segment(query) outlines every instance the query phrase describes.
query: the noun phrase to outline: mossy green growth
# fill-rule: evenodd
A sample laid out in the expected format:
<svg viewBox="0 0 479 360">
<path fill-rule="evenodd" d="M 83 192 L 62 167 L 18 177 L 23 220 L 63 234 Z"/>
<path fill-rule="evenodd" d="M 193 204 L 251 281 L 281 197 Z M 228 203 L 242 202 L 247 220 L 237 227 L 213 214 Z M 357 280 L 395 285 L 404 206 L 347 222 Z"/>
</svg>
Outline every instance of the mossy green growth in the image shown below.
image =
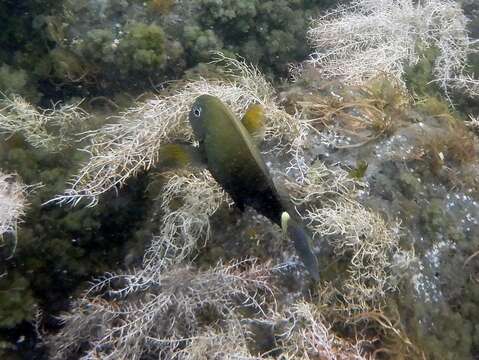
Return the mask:
<svg viewBox="0 0 479 360">
<path fill-rule="evenodd" d="M 48 6 L 43 11 L 36 1 L 22 7 L 18 12 L 11 10 L 17 6 L 6 7 L 5 21 L 14 31 L 0 34 L 15 51 L 14 59 L 9 53 L 0 51 L 0 62 L 4 62 L 16 69 L 23 68 L 31 79 L 32 88 L 43 94 L 47 103 L 51 100 L 57 101 L 69 96 L 92 97 L 111 94 L 122 90 L 142 92 L 153 85 L 182 76 L 185 70 L 211 60 L 211 50 L 219 50 L 228 55 L 239 54 L 249 62 L 258 64 L 263 71 L 271 75 L 287 76 L 289 63 L 304 60 L 309 51 L 305 37 L 309 19 L 334 2 L 329 0 L 318 2 L 302 0 L 261 1 L 257 0 L 237 1 L 200 0 L 196 2 L 187 2 L 179 6 L 172 1 L 147 1 L 129 0 L 114 2 L 72 1 L 66 0 L 62 2 L 48 1 Z M 84 16 L 89 18 L 84 21 L 78 21 Z"/>
<path fill-rule="evenodd" d="M 349 173 L 349 176 L 357 180 L 361 180 L 364 176 L 368 167 L 368 163 L 365 161 L 363 160 L 359 160 L 355 168 L 351 169 Z"/>
<path fill-rule="evenodd" d="M 168 42 L 169 47 L 167 52 L 167 39 L 163 30 L 158 24 L 149 24 L 138 22 L 133 22 L 123 28 L 125 35 L 120 35 L 108 28 L 98 28 L 88 31 L 81 41 L 68 47 L 78 60 L 78 64 L 84 68 L 84 74 L 94 76 L 103 80 L 103 86 L 108 86 L 112 84 L 144 84 L 149 77 L 153 79 L 163 76 L 168 58 L 176 60 L 182 53 L 183 49 L 174 41 Z M 75 62 L 68 62 L 72 65 L 76 65 Z M 86 76 L 85 80 L 90 79 Z"/>
<path fill-rule="evenodd" d="M 6 64 L 0 64 L 0 92 L 8 96 L 9 95 L 14 94 L 21 95 L 27 98 L 31 101 L 38 101 L 38 94 L 34 86 L 32 86 L 28 75 L 26 71 L 22 69 L 16 69 Z"/>
<path fill-rule="evenodd" d="M 435 238 L 437 234 L 442 232 L 447 225 L 448 224 L 447 217 L 444 211 L 442 201 L 438 199 L 432 199 L 428 207 L 424 209 L 424 211 L 421 216 L 421 223 L 426 234 L 429 234 L 431 238 Z"/>
<path fill-rule="evenodd" d="M 209 29 L 203 29 L 197 25 L 188 25 L 190 26 L 185 26 L 183 36 L 184 40 L 183 41 L 188 53 L 191 63 L 204 62 L 211 58 L 211 51 L 222 49 L 223 45 L 222 41 L 217 36 L 213 30 Z"/>
<path fill-rule="evenodd" d="M 407 68 L 404 77 L 407 86 L 410 92 L 419 98 L 427 96 L 440 96 L 441 92 L 439 88 L 434 81 L 434 64 L 436 59 L 439 55 L 439 49 L 433 47 L 425 48 L 420 44 L 417 45 L 417 50 L 419 54 L 420 60 L 416 65 Z"/>
<path fill-rule="evenodd" d="M 402 171 L 399 175 L 398 182 L 399 188 L 404 196 L 408 199 L 413 199 L 421 190 L 422 185 L 417 175 L 406 171 Z"/>
<path fill-rule="evenodd" d="M 162 15 L 165 15 L 169 13 L 174 6 L 175 4 L 175 0 L 150 0 L 149 2 L 149 6 L 156 12 Z"/>
<path fill-rule="evenodd" d="M 435 96 L 427 96 L 420 100 L 417 104 L 417 108 L 425 114 L 431 116 L 452 118 L 453 114 L 450 109 L 450 105 L 446 102 L 440 98 Z"/>
<path fill-rule="evenodd" d="M 88 67 L 83 63 L 82 59 L 73 53 L 65 49 L 57 48 L 52 50 L 49 54 L 50 59 L 51 63 L 50 76 L 55 79 L 59 79 L 63 81 L 73 82 L 77 82 L 81 80 L 84 75 L 88 74 Z"/>
<path fill-rule="evenodd" d="M 11 93 L 18 94 L 22 94 L 27 83 L 28 78 L 26 73 L 23 69 L 16 70 L 12 69 L 9 65 L 4 64 L 0 66 L 0 91 L 7 94 Z"/>
<path fill-rule="evenodd" d="M 33 316 L 35 311 L 34 307 L 35 303 L 32 292 L 30 289 L 28 280 L 17 272 L 13 271 L 3 274 L 4 278 L 0 284 L 0 327 L 12 327 L 25 320 L 30 320 Z"/>
<path fill-rule="evenodd" d="M 3 69 L 0 78 L 0 89 L 4 91 L 3 87 L 7 87 L 7 92 L 20 94 L 32 102 L 37 102 L 46 91 L 43 85 L 48 83 L 46 79 L 50 73 L 46 73 L 46 77 L 38 76 L 37 66 L 44 63 L 49 58 L 48 53 L 54 46 L 46 35 L 44 23 L 44 14 L 57 11 L 61 6 L 61 2 L 52 0 L 38 1 L 25 1 L 5 0 L 0 2 L 0 22 L 2 29 L 0 33 L 0 65 Z M 1 64 L 7 64 L 9 69 L 5 68 Z"/>
<path fill-rule="evenodd" d="M 294 61 L 304 60 L 309 51 L 305 37 L 309 24 L 308 20 L 330 3 L 326 1 L 321 3 L 299 0 L 260 1 L 256 0 L 238 1 L 229 0 L 225 1 L 207 0 L 199 0 L 194 7 L 194 14 L 188 19 L 183 31 L 184 45 L 189 58 L 190 65 L 194 65 L 200 61 L 204 61 L 204 53 L 198 51 L 199 45 L 206 45 L 210 48 L 239 54 L 250 62 L 259 64 L 264 72 L 286 75 L 288 64 Z"/>
<path fill-rule="evenodd" d="M 418 299 L 416 295 L 406 290 L 401 291 L 398 305 L 407 316 L 401 320 L 405 326 L 408 336 L 419 351 L 418 355 L 423 354 L 429 359 L 438 360 L 446 359 L 450 360 L 461 359 L 470 359 L 474 357 L 475 351 L 479 345 L 479 327 L 475 324 L 475 320 L 479 314 L 479 307 L 475 297 L 479 292 L 479 286 L 471 281 L 467 280 L 456 284 L 457 291 L 447 289 L 448 298 L 426 302 Z M 455 261 L 447 262 L 442 272 L 451 271 L 457 273 L 457 269 L 462 269 L 461 264 Z M 410 358 L 424 358 L 420 356 Z"/>
<path fill-rule="evenodd" d="M 155 24 L 133 23 L 126 28 L 127 35 L 119 42 L 118 49 L 120 67 L 119 69 L 122 74 L 127 74 L 131 72 L 143 72 L 158 71 L 164 66 L 166 61 L 165 44 L 165 35 L 161 27 Z"/>
<path fill-rule="evenodd" d="M 82 55 L 91 62 L 97 64 L 110 64 L 115 62 L 114 36 L 112 31 L 108 29 L 93 29 L 88 32 L 85 37 L 84 41 L 79 45 L 79 49 Z"/>
<path fill-rule="evenodd" d="M 421 99 L 427 97 L 434 97 L 439 99 L 443 97 L 443 91 L 435 80 L 434 71 L 435 62 L 439 54 L 440 50 L 435 47 L 424 48 L 421 44 L 417 44 L 417 49 L 420 59 L 417 64 L 406 68 L 404 78 L 408 89 L 416 98 Z M 460 91 L 448 90 L 448 95 L 451 99 L 457 111 L 463 114 L 468 114 L 477 112 L 479 106 L 475 100 L 469 96 L 465 96 L 464 91 Z M 468 59 L 466 69 L 466 73 L 476 77 L 479 73 L 479 55 L 473 52 Z"/>
</svg>

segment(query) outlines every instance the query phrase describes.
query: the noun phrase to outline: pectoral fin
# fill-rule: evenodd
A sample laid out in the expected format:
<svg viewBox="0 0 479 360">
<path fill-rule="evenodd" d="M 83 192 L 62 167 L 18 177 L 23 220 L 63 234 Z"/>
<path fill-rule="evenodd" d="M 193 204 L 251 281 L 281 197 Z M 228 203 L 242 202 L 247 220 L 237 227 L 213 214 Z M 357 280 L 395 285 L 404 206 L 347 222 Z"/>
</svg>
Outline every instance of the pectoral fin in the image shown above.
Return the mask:
<svg viewBox="0 0 479 360">
<path fill-rule="evenodd" d="M 163 169 L 174 169 L 186 167 L 190 166 L 195 167 L 206 167 L 206 163 L 202 154 L 198 148 L 191 145 L 181 144 L 164 144 L 160 149 L 158 166 Z"/>
<path fill-rule="evenodd" d="M 311 248 L 311 237 L 308 230 L 299 222 L 291 218 L 287 212 L 283 212 L 281 216 L 281 224 L 283 231 L 289 238 L 293 240 L 294 246 L 297 253 L 307 270 L 315 281 L 319 281 L 319 267 L 317 259 Z"/>
<path fill-rule="evenodd" d="M 253 104 L 249 106 L 247 111 L 244 115 L 241 121 L 244 126 L 248 131 L 252 137 L 255 141 L 255 142 L 259 143 L 264 140 L 265 133 L 264 120 L 265 122 L 264 110 L 263 106 L 259 104 Z"/>
</svg>

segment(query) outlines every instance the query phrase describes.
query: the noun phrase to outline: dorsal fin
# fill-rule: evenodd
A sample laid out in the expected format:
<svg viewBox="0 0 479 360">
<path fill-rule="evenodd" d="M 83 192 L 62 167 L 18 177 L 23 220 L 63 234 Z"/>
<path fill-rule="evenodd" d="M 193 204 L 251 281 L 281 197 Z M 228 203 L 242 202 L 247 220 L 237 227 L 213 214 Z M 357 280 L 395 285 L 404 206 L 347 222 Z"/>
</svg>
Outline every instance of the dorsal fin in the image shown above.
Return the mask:
<svg viewBox="0 0 479 360">
<path fill-rule="evenodd" d="M 264 107 L 260 104 L 252 104 L 248 108 L 241 121 L 243 125 L 247 130 L 256 143 L 260 143 L 264 138 L 265 133 L 264 122 Z"/>
</svg>

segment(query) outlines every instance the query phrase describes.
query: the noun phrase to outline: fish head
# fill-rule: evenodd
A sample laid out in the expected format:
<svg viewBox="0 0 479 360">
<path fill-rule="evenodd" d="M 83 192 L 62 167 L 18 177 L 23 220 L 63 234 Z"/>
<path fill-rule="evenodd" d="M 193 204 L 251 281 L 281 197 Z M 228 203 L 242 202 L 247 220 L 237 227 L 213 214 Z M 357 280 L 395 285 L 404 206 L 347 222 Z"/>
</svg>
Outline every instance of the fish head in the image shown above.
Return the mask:
<svg viewBox="0 0 479 360">
<path fill-rule="evenodd" d="M 202 142 L 204 139 L 206 131 L 206 123 L 207 121 L 215 118 L 215 114 L 224 107 L 221 101 L 217 98 L 213 96 L 209 95 L 202 95 L 195 99 L 189 114 L 189 121 L 190 123 L 196 138 L 198 141 Z"/>
</svg>

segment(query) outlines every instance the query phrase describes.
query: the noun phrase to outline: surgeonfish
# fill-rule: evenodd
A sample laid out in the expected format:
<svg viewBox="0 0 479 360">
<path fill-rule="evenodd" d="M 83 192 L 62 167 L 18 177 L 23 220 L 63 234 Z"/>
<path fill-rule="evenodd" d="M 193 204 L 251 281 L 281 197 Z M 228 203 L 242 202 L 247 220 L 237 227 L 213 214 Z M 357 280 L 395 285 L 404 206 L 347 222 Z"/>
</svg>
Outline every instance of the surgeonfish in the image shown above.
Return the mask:
<svg viewBox="0 0 479 360">
<path fill-rule="evenodd" d="M 207 95 L 201 95 L 195 101 L 189 114 L 189 120 L 199 145 L 196 149 L 197 153 L 193 157 L 202 160 L 215 179 L 233 199 L 237 207 L 243 211 L 246 206 L 251 207 L 281 227 L 283 231 L 293 242 L 297 253 L 314 280 L 319 281 L 319 272 L 317 259 L 311 248 L 311 234 L 296 214 L 289 196 L 284 192 L 278 190 L 274 183 L 267 167 L 256 144 L 261 134 L 261 123 L 260 119 L 263 115 L 263 108 L 256 104 L 252 105 L 241 122 L 218 97 Z M 251 135 L 256 136 L 256 141 Z"/>
</svg>

